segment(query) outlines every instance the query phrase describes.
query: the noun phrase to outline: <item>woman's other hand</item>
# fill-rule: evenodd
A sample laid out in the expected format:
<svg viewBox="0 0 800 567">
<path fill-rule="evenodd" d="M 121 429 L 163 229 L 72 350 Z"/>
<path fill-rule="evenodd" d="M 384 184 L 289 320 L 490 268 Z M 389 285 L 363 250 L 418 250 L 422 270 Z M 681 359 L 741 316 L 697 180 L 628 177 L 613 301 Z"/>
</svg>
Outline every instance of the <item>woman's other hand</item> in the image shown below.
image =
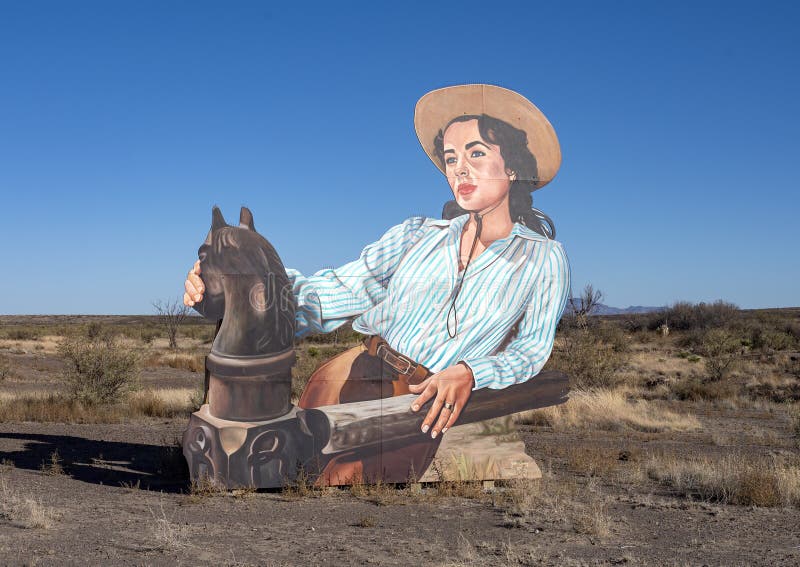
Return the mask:
<svg viewBox="0 0 800 567">
<path fill-rule="evenodd" d="M 409 390 L 415 394 L 420 394 L 412 404 L 411 408 L 414 412 L 418 411 L 426 402 L 435 397 L 434 401 L 421 427 L 423 433 L 427 433 L 432 427 L 431 437 L 436 438 L 440 433 L 444 433 L 455 424 L 470 396 L 474 385 L 474 380 L 471 370 L 465 364 L 459 363 L 432 375 L 418 385 L 409 385 Z"/>
<path fill-rule="evenodd" d="M 188 273 L 185 283 L 185 291 L 183 299 L 184 304 L 191 307 L 202 300 L 205 287 L 200 276 L 201 271 L 199 258 Z"/>
</svg>

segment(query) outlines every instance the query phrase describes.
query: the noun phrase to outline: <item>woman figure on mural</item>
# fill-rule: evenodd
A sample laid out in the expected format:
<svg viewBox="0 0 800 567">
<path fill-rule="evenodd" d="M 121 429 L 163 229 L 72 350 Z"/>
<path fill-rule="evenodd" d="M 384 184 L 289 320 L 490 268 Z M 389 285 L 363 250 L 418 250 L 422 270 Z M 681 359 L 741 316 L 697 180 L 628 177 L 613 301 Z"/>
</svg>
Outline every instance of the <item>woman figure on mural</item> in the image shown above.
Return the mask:
<svg viewBox="0 0 800 567">
<path fill-rule="evenodd" d="M 542 369 L 552 350 L 555 331 L 569 295 L 569 264 L 562 246 L 555 239 L 552 221 L 532 206 L 531 192 L 550 182 L 560 166 L 560 149 L 554 130 L 542 112 L 518 93 L 491 85 L 462 85 L 432 91 L 420 99 L 415 109 L 415 128 L 423 149 L 446 176 L 455 200 L 445 204 L 442 220 L 414 216 L 389 229 L 378 241 L 366 246 L 357 260 L 335 269 L 324 269 L 309 277 L 287 268 L 297 302 L 297 336 L 330 332 L 351 320 L 353 329 L 368 336 L 364 344 L 332 358 L 314 372 L 298 404 L 306 408 L 412 393 L 418 395 L 410 409 L 417 412 L 428 400 L 433 400 L 421 427 L 421 438 L 414 446 L 384 447 L 379 456 L 352 455 L 325 469 L 332 485 L 357 475 L 394 470 L 425 472 L 443 434 L 455 425 L 474 388 L 502 388 L 531 379 Z M 199 260 L 188 274 L 184 303 L 193 307 L 204 294 Z"/>
</svg>

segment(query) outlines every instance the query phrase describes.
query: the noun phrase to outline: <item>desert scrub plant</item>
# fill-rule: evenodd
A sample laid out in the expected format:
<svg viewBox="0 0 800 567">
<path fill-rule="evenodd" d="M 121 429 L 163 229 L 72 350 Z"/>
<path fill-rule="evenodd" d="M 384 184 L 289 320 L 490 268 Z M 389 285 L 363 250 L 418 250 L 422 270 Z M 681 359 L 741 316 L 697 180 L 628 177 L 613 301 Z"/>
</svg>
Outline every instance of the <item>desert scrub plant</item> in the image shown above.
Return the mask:
<svg viewBox="0 0 800 567">
<path fill-rule="evenodd" d="M 0 355 L 0 382 L 1 382 L 15 375 L 11 367 L 10 362 L 8 357 L 4 355 Z"/>
<path fill-rule="evenodd" d="M 158 300 L 153 302 L 152 304 L 157 314 L 157 318 L 167 335 L 169 343 L 169 347 L 173 349 L 177 349 L 177 337 L 178 331 L 184 321 L 190 312 L 190 308 L 184 305 L 181 299 L 164 301 Z"/>
<path fill-rule="evenodd" d="M 747 341 L 751 348 L 766 351 L 781 351 L 788 350 L 794 347 L 796 343 L 794 336 L 785 330 L 779 330 L 757 326 L 753 326 L 748 329 Z"/>
<path fill-rule="evenodd" d="M 712 401 L 736 398 L 740 393 L 740 389 L 739 385 L 729 380 L 708 381 L 694 376 L 689 376 L 670 384 L 669 389 L 676 399 L 683 401 L 699 401 L 703 400 Z"/>
<path fill-rule="evenodd" d="M 100 322 L 94 321 L 89 323 L 86 327 L 85 333 L 87 338 L 91 340 L 96 340 L 100 338 L 104 334 L 105 330 L 103 326 Z"/>
<path fill-rule="evenodd" d="M 7 330 L 5 334 L 5 338 L 12 340 L 30 340 L 35 341 L 39 339 L 41 335 L 40 329 L 33 327 L 18 327 Z"/>
<path fill-rule="evenodd" d="M 120 346 L 112 335 L 93 340 L 77 336 L 65 339 L 59 346 L 59 352 L 67 366 L 63 376 L 68 386 L 71 397 L 86 403 L 111 403 L 123 400 L 129 392 L 138 388 L 138 377 L 139 357 L 135 352 Z"/>
<path fill-rule="evenodd" d="M 573 327 L 565 326 L 555 343 L 552 355 L 547 364 L 547 369 L 556 369 L 564 372 L 570 377 L 570 384 L 572 388 L 613 387 L 625 380 L 618 374 L 628 361 L 629 357 L 627 344 L 619 329 L 612 331 L 599 326 Z"/>
<path fill-rule="evenodd" d="M 43 473 L 49 476 L 58 476 L 64 474 L 64 469 L 62 465 L 63 461 L 60 456 L 56 448 L 51 454 L 48 460 L 42 463 L 40 469 Z"/>
<path fill-rule="evenodd" d="M 729 373 L 741 359 L 741 341 L 732 333 L 723 329 L 711 329 L 705 333 L 702 342 L 702 353 L 705 357 L 705 363 L 708 379 L 714 381 L 719 381 L 726 377 Z"/>
<path fill-rule="evenodd" d="M 148 329 L 142 329 L 139 334 L 139 338 L 143 344 L 148 345 L 153 344 L 155 338 L 159 337 L 160 335 L 159 331 L 155 331 Z"/>
<path fill-rule="evenodd" d="M 205 323 L 200 323 L 188 322 L 182 326 L 181 333 L 184 337 L 194 339 L 203 342 L 207 342 L 214 337 L 215 329 L 214 325 Z M 187 319 L 197 319 L 195 318 L 187 315 Z"/>
<path fill-rule="evenodd" d="M 701 302 L 697 304 L 689 302 L 677 302 L 669 307 L 650 314 L 647 326 L 650 330 L 657 330 L 665 323 L 670 329 L 679 331 L 698 330 L 703 330 L 711 328 L 721 328 L 733 322 L 739 317 L 741 312 L 735 304 L 719 300 L 712 303 Z"/>
</svg>

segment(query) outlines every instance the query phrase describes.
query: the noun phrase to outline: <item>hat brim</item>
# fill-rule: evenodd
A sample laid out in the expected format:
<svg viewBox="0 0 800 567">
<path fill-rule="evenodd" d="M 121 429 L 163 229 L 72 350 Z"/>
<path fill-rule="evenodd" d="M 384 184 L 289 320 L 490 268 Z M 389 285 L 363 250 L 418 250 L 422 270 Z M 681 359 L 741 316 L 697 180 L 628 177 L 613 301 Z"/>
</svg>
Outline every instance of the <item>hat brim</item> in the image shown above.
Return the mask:
<svg viewBox="0 0 800 567">
<path fill-rule="evenodd" d="M 446 172 L 435 151 L 434 138 L 453 119 L 459 116 L 484 114 L 504 121 L 517 128 L 526 131 L 529 149 L 537 160 L 538 178 L 537 189 L 549 183 L 557 173 L 561 162 L 561 153 L 559 143 L 553 127 L 541 111 L 532 103 L 521 95 L 511 90 L 492 85 L 472 84 L 447 87 L 429 92 L 416 103 L 414 120 L 415 128 L 419 141 L 426 153 L 440 171 Z"/>
</svg>

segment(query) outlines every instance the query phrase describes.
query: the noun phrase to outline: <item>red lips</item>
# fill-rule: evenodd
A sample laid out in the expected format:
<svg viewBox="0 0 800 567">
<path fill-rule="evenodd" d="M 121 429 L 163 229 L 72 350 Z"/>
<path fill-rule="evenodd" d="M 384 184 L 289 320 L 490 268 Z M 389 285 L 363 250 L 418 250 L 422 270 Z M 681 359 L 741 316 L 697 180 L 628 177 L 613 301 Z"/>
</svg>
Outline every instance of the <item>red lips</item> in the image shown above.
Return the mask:
<svg viewBox="0 0 800 567">
<path fill-rule="evenodd" d="M 463 195 L 465 195 L 469 194 L 474 191 L 477 187 L 478 186 L 467 183 L 462 183 L 458 185 L 458 192 Z"/>
</svg>

